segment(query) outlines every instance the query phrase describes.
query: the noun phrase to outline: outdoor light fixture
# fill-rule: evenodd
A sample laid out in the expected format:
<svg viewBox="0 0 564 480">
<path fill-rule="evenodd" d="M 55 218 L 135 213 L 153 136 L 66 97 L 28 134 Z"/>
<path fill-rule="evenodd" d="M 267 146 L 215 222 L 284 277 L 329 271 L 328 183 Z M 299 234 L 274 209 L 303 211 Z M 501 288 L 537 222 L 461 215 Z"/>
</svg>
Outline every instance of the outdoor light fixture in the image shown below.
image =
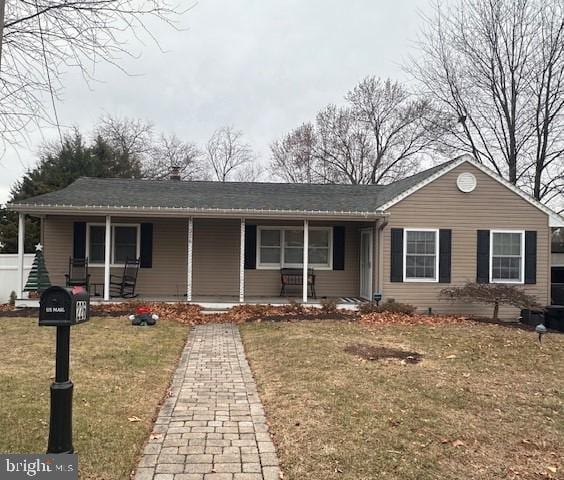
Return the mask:
<svg viewBox="0 0 564 480">
<path fill-rule="evenodd" d="M 379 303 L 382 299 L 382 294 L 380 291 L 376 291 L 373 295 L 373 299 L 376 303 L 378 307 L 379 305 Z"/>
<path fill-rule="evenodd" d="M 542 335 L 546 334 L 548 330 L 547 329 L 544 324 L 538 324 L 535 328 L 536 333 L 538 333 L 539 343 L 542 343 Z"/>
</svg>

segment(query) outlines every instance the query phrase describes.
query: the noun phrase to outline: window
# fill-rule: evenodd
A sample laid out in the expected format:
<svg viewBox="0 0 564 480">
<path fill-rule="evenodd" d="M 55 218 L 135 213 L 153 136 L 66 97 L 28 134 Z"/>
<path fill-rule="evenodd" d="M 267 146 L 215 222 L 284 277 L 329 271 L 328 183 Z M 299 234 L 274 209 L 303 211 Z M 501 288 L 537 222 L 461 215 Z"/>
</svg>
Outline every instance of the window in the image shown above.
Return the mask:
<svg viewBox="0 0 564 480">
<path fill-rule="evenodd" d="M 523 283 L 524 259 L 524 231 L 491 231 L 490 236 L 490 281 L 502 283 Z"/>
<path fill-rule="evenodd" d="M 111 265 L 123 265 L 127 258 L 134 259 L 139 258 L 140 252 L 140 232 L 139 225 L 133 225 L 118 224 L 112 225 L 111 234 L 111 243 L 112 247 L 111 256 Z M 97 265 L 103 265 L 105 261 L 105 225 L 99 224 L 89 224 L 87 232 L 87 252 L 90 264 Z"/>
<path fill-rule="evenodd" d="M 551 251 L 553 253 L 564 253 L 564 227 L 560 227 L 562 228 L 557 228 L 552 230 L 552 234 Z"/>
<path fill-rule="evenodd" d="M 423 281 L 434 282 L 438 281 L 438 230 L 412 230 L 406 229 L 404 232 L 404 281 Z"/>
<path fill-rule="evenodd" d="M 325 229 L 321 230 L 316 230 L 314 229 L 309 232 L 309 242 L 308 259 L 311 264 L 328 265 L 330 264 L 330 230 Z"/>
<path fill-rule="evenodd" d="M 89 242 L 88 257 L 90 263 L 104 263 L 105 255 L 105 226 L 91 225 L 89 229 Z"/>
<path fill-rule="evenodd" d="M 284 259 L 283 263 L 287 265 L 292 264 L 297 265 L 302 264 L 303 258 L 304 235 L 303 230 L 283 230 L 284 242 Z"/>
<path fill-rule="evenodd" d="M 114 238 L 113 247 L 113 263 L 118 264 L 125 263 L 126 259 L 136 259 L 140 256 L 137 251 L 137 244 L 138 230 L 137 226 L 115 226 L 113 229 Z"/>
<path fill-rule="evenodd" d="M 262 263 L 267 264 L 281 264 L 281 230 L 268 230 L 262 230 L 260 237 L 261 240 L 260 245 L 260 258 Z"/>
<path fill-rule="evenodd" d="M 304 234 L 303 228 L 293 227 L 258 227 L 257 266 L 261 268 L 303 267 L 303 256 Z M 332 269 L 332 227 L 309 227 L 309 241 L 308 258 L 310 266 L 323 269 Z"/>
</svg>

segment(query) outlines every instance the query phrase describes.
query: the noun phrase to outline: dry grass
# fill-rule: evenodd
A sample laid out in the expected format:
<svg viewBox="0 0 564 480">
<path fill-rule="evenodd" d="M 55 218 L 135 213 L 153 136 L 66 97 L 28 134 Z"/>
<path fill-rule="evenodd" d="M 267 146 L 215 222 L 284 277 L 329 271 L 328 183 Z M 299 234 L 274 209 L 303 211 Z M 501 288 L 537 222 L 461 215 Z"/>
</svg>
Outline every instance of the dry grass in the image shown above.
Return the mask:
<svg viewBox="0 0 564 480">
<path fill-rule="evenodd" d="M 79 456 L 80 479 L 127 479 L 134 465 L 140 448 L 148 435 L 157 406 L 162 399 L 187 335 L 188 328 L 174 322 L 159 322 L 156 327 L 133 327 L 123 318 L 103 319 L 95 318 L 86 324 L 73 327 L 71 334 L 71 378 L 74 384 L 74 446 Z M 2 356 L 0 369 L 0 452 L 44 452 L 47 444 L 49 405 L 49 387 L 54 377 L 54 360 L 55 328 L 38 327 L 36 318 L 0 318 L 0 349 Z M 127 417 L 138 417 L 140 421 L 131 423 Z"/>
<path fill-rule="evenodd" d="M 437 326 L 420 325 L 366 326 L 349 322 L 307 322 L 271 324 L 266 323 L 241 326 L 246 350 L 258 383 L 287 480 L 380 479 L 392 480 L 531 479 L 564 479 L 564 334 L 548 334 L 540 349 L 534 333 L 495 325 L 468 323 Z M 347 346 L 358 343 L 422 352 L 424 361 L 416 365 L 403 364 L 400 360 L 367 361 L 344 351 Z"/>
</svg>

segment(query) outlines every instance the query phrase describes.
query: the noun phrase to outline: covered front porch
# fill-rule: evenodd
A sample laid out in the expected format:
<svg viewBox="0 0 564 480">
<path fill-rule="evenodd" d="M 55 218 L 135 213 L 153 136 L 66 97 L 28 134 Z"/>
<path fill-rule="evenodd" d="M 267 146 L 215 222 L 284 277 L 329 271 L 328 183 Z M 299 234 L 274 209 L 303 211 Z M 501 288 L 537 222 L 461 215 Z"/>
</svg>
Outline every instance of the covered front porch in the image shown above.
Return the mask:
<svg viewBox="0 0 564 480">
<path fill-rule="evenodd" d="M 275 217 L 222 218 L 204 217 L 179 217 L 96 215 L 50 215 L 42 217 L 41 238 L 47 267 L 52 284 L 64 285 L 70 258 L 88 258 L 90 287 L 92 303 L 123 302 L 123 298 L 110 296 L 110 279 L 123 271 L 123 258 L 133 256 L 141 259 L 136 284 L 135 301 L 186 302 L 199 304 L 206 308 L 221 308 L 241 304 L 283 304 L 294 302 L 319 305 L 328 298 L 344 308 L 356 308 L 359 302 L 370 299 L 380 284 L 378 264 L 379 245 L 378 238 L 384 218 L 352 218 L 343 215 L 343 219 Z M 281 268 L 290 268 L 301 272 L 301 285 L 294 285 L 281 295 Z M 18 305 L 32 303 L 23 294 L 24 277 L 19 278 Z M 23 259 L 24 213 L 20 213 L 20 239 L 19 254 Z M 315 278 L 315 298 L 306 280 L 313 274 Z"/>
</svg>

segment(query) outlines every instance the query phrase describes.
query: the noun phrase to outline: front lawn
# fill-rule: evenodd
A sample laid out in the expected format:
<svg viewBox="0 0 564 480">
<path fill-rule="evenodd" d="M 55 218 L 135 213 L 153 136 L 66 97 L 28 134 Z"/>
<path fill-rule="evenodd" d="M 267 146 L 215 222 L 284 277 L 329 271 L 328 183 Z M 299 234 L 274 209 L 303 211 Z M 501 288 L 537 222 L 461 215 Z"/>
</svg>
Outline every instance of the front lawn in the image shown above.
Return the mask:
<svg viewBox="0 0 564 480">
<path fill-rule="evenodd" d="M 74 384 L 74 445 L 79 457 L 80 478 L 101 480 L 128 479 L 142 445 L 149 433 L 158 404 L 163 398 L 187 335 L 187 327 L 174 322 L 160 321 L 156 327 L 133 327 L 124 318 L 93 319 L 88 323 L 71 328 L 71 379 Z M 44 452 L 47 445 L 49 410 L 49 388 L 54 376 L 55 327 L 37 327 L 37 318 L 0 318 L 0 349 L 2 356 L 0 369 L 0 452 Z"/>
<path fill-rule="evenodd" d="M 564 479 L 564 335 L 553 333 L 546 336 L 541 350 L 534 332 L 496 325 L 468 323 L 433 326 L 367 326 L 354 322 L 308 322 L 276 323 L 265 322 L 241 327 L 245 348 L 263 400 L 287 480 L 450 479 Z M 398 360 L 366 360 L 354 353 L 369 351 L 369 346 L 398 348 L 423 355 L 420 363 Z"/>
</svg>

